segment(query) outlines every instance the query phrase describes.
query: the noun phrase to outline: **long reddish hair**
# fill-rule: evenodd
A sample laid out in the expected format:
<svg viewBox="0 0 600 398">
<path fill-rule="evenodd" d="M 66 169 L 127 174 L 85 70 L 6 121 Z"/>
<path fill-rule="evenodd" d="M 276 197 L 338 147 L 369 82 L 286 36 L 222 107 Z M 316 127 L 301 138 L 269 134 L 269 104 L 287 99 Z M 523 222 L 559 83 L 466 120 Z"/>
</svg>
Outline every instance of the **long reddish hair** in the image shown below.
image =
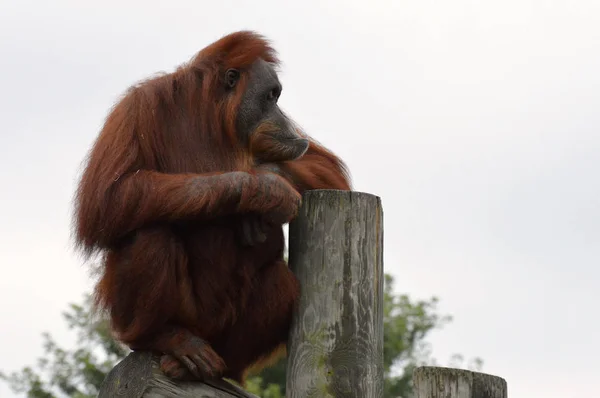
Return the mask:
<svg viewBox="0 0 600 398">
<path fill-rule="evenodd" d="M 252 165 L 246 150 L 239 145 L 235 124 L 237 110 L 248 79 L 247 70 L 252 63 L 261 58 L 276 67 L 280 64 L 276 52 L 262 35 L 249 31 L 241 31 L 226 36 L 203 49 L 190 60 L 171 73 L 162 74 L 142 81 L 130 87 L 112 109 L 87 159 L 87 167 L 84 172 L 76 195 L 75 217 L 77 221 L 75 236 L 78 247 L 88 256 L 99 248 L 95 246 L 101 236 L 101 227 L 109 201 L 111 189 L 122 176 L 142 170 L 154 170 L 167 173 L 204 173 L 214 171 L 246 170 Z M 223 80 L 225 70 L 235 68 L 241 72 L 237 90 L 231 93 L 227 92 Z"/>
</svg>

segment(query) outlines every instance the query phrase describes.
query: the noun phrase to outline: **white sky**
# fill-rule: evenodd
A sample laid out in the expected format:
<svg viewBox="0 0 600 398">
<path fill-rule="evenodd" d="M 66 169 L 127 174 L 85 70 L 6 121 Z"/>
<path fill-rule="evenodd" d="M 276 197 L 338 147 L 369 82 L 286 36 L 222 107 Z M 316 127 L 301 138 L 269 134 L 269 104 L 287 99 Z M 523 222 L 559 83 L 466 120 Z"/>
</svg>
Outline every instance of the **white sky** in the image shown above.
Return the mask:
<svg viewBox="0 0 600 398">
<path fill-rule="evenodd" d="M 60 313 L 91 287 L 87 272 L 71 249 L 70 229 L 71 198 L 82 161 L 114 100 L 132 83 L 160 70 L 170 70 L 222 35 L 240 29 L 256 29 L 271 38 L 284 60 L 282 106 L 311 133 L 349 162 L 357 190 L 381 195 L 385 212 L 385 268 L 397 278 L 398 289 L 416 299 L 439 295 L 443 312 L 453 314 L 455 321 L 432 336 L 433 355 L 444 363 L 453 352 L 484 358 L 484 371 L 507 378 L 510 398 L 561 398 L 598 396 L 599 319 L 600 277 L 600 4 L 597 0 L 407 1 L 197 1 L 92 2 L 1 0 L 0 5 L 0 182 L 0 263 L 4 269 L 0 281 L 0 369 L 9 370 L 33 363 L 41 351 L 41 332 L 49 330 L 63 343 L 70 342 Z M 0 397 L 13 397 L 5 385 L 0 385 Z"/>
</svg>

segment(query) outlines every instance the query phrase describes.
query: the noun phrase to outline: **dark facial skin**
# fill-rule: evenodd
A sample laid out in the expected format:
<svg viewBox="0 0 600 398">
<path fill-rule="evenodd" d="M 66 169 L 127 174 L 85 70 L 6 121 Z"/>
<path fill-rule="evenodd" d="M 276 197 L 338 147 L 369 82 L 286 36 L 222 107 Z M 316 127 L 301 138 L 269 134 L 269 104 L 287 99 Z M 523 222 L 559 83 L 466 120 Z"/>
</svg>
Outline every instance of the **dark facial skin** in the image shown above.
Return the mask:
<svg viewBox="0 0 600 398">
<path fill-rule="evenodd" d="M 282 90 L 282 86 L 275 71 L 271 65 L 263 60 L 258 60 L 248 70 L 248 81 L 237 113 L 236 126 L 240 141 L 248 147 L 256 164 L 269 168 L 277 168 L 276 163 L 300 158 L 308 150 L 309 141 L 299 135 L 293 125 L 280 109 L 277 103 Z M 272 227 L 261 216 L 251 215 L 244 218 L 240 224 L 238 233 L 242 244 L 246 246 L 252 246 L 266 241 L 268 231 Z M 234 91 L 239 80 L 240 72 L 234 69 L 229 69 L 225 75 L 225 81 L 228 88 Z"/>
<path fill-rule="evenodd" d="M 248 71 L 249 79 L 238 110 L 236 125 L 242 142 L 249 145 L 257 163 L 279 162 L 289 160 L 294 160 L 304 155 L 308 148 L 308 140 L 299 136 L 293 125 L 280 109 L 277 103 L 282 90 L 282 86 L 274 69 L 271 65 L 263 60 L 257 60 Z M 230 89 L 234 89 L 239 79 L 239 71 L 231 69 L 226 72 L 225 80 Z"/>
</svg>

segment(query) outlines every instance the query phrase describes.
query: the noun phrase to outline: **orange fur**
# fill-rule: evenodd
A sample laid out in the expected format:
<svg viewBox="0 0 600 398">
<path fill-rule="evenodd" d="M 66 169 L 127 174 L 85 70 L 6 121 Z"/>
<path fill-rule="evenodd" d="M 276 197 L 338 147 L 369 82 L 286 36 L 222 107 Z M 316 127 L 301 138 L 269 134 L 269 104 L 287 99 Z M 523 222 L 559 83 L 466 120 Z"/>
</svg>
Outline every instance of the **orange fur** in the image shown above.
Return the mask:
<svg viewBox="0 0 600 398">
<path fill-rule="evenodd" d="M 101 275 L 95 291 L 98 306 L 107 311 L 118 338 L 133 348 L 167 352 L 176 348 L 193 350 L 190 341 L 195 335 L 209 343 L 200 353 L 211 360 L 218 374 L 242 383 L 249 367 L 260 364 L 286 342 L 292 312 L 299 294 L 299 285 L 283 260 L 284 238 L 281 226 L 270 231 L 265 242 L 252 247 L 240 247 L 234 235 L 234 227 L 247 214 L 261 214 L 280 226 L 293 218 L 303 190 L 319 188 L 350 189 L 348 174 L 341 160 L 313 140 L 305 157 L 281 164 L 282 176 L 252 169 L 252 155 L 236 140 L 235 117 L 247 77 L 243 72 L 259 57 L 276 65 L 278 61 L 275 52 L 264 38 L 252 32 L 239 32 L 224 37 L 199 52 L 192 60 L 175 71 L 139 83 L 131 87 L 111 111 L 91 151 L 77 191 L 75 213 L 75 234 L 79 248 L 88 255 L 98 252 L 104 254 Z M 225 95 L 220 79 L 229 66 L 242 70 L 240 83 L 234 95 Z"/>
</svg>

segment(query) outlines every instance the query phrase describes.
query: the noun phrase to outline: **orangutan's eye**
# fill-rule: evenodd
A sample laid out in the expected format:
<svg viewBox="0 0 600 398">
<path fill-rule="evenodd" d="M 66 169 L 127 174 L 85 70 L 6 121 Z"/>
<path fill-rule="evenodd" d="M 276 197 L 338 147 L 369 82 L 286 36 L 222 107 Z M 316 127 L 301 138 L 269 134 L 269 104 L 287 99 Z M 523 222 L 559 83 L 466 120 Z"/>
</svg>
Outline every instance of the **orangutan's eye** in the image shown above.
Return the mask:
<svg viewBox="0 0 600 398">
<path fill-rule="evenodd" d="M 277 87 L 268 92 L 267 96 L 267 100 L 270 101 L 274 101 L 276 102 L 280 96 L 281 92 L 281 88 Z"/>
</svg>

